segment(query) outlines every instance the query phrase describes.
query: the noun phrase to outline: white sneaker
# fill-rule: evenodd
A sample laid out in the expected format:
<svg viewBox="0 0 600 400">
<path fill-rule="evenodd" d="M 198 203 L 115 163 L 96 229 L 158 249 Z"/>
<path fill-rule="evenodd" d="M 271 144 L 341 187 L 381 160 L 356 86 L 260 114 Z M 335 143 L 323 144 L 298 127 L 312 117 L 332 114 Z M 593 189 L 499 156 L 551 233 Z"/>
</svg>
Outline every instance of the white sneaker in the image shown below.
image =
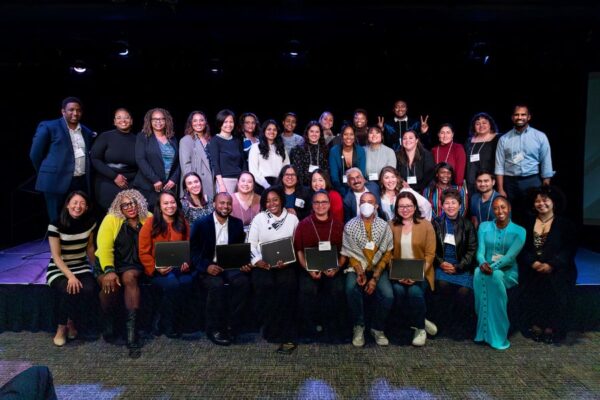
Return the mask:
<svg viewBox="0 0 600 400">
<path fill-rule="evenodd" d="M 436 325 L 432 322 L 426 319 L 425 320 L 425 330 L 427 334 L 431 336 L 435 336 L 438 332 L 438 329 Z"/>
<path fill-rule="evenodd" d="M 365 343 L 364 332 L 364 326 L 356 325 L 353 329 L 353 335 L 352 344 L 356 347 L 363 347 Z"/>
<path fill-rule="evenodd" d="M 425 345 L 427 336 L 425 329 L 416 329 L 413 337 L 412 344 L 413 346 L 417 346 L 420 347 Z"/>
<path fill-rule="evenodd" d="M 371 329 L 370 332 L 378 346 L 387 346 L 389 345 L 389 341 L 387 337 L 385 336 L 384 332 L 379 330 Z"/>
</svg>

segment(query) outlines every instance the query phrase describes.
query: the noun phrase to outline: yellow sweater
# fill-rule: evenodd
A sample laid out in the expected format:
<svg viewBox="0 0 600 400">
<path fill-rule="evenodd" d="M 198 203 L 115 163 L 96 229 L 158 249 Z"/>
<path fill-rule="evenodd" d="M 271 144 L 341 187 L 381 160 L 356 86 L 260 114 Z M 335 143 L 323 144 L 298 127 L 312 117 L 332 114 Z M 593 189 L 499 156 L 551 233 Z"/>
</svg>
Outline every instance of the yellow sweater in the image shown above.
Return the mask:
<svg viewBox="0 0 600 400">
<path fill-rule="evenodd" d="M 110 269 L 114 268 L 114 242 L 125 220 L 116 216 L 108 213 L 104 218 L 100 226 L 97 238 L 97 249 L 95 254 L 99 261 L 103 272 L 106 272 L 107 266 Z M 140 222 L 144 224 L 148 217 L 153 216 L 149 212 L 146 217 L 140 218 Z"/>
</svg>

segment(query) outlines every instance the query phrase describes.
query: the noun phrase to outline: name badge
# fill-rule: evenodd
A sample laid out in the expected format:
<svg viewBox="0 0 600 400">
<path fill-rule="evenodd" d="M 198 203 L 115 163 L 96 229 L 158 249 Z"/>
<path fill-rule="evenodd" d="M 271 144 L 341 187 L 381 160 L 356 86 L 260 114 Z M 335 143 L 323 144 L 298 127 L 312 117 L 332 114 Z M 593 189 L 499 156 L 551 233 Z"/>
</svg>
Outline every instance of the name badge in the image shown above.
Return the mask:
<svg viewBox="0 0 600 400">
<path fill-rule="evenodd" d="M 347 177 L 344 175 L 342 178 L 342 182 L 345 184 L 347 184 Z"/>
<path fill-rule="evenodd" d="M 479 162 L 480 160 L 480 155 L 478 154 L 471 154 L 470 157 L 470 162 Z"/>
<path fill-rule="evenodd" d="M 304 208 L 305 202 L 303 199 L 297 198 L 295 200 L 295 207 Z"/>
<path fill-rule="evenodd" d="M 74 157 L 77 158 L 85 157 L 85 153 L 84 152 L 81 148 L 77 148 L 74 153 Z"/>
<path fill-rule="evenodd" d="M 368 177 L 370 181 L 374 181 L 378 180 L 378 174 L 376 173 L 370 173 L 368 176 Z"/>
<path fill-rule="evenodd" d="M 412 184 L 417 184 L 417 177 L 415 176 L 408 176 L 407 178 L 407 182 L 409 185 Z"/>
<path fill-rule="evenodd" d="M 513 163 L 517 163 L 521 162 L 524 158 L 524 156 L 522 152 L 519 152 L 519 153 L 513 156 Z"/>
<path fill-rule="evenodd" d="M 375 248 L 375 243 L 372 241 L 370 241 L 365 244 L 365 249 L 368 250 L 374 250 Z"/>
<path fill-rule="evenodd" d="M 329 241 L 319 241 L 319 247 L 318 245 L 319 251 L 330 251 L 331 249 L 331 242 Z"/>
<path fill-rule="evenodd" d="M 320 167 L 317 165 L 309 165 L 308 172 L 311 173 Z"/>
<path fill-rule="evenodd" d="M 492 262 L 496 262 L 500 260 L 504 255 L 500 254 L 493 254 L 492 257 Z"/>
<path fill-rule="evenodd" d="M 454 234 L 451 234 L 447 233 L 444 238 L 444 243 L 456 246 L 455 240 L 455 238 Z"/>
</svg>

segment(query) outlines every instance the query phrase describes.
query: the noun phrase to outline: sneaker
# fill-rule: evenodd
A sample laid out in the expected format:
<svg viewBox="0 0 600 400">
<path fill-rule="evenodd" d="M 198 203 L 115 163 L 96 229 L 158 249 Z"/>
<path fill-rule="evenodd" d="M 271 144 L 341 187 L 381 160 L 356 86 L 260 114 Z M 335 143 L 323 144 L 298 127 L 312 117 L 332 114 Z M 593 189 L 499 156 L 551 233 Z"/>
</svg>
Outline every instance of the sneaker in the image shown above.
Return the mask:
<svg viewBox="0 0 600 400">
<path fill-rule="evenodd" d="M 385 336 L 384 332 L 379 330 L 371 329 L 370 332 L 378 346 L 385 346 L 389 345 L 389 341 L 387 337 Z"/>
<path fill-rule="evenodd" d="M 426 333 L 430 335 L 430 336 L 434 336 L 438 333 L 438 329 L 436 325 L 432 322 L 426 319 L 425 320 L 425 329 Z"/>
<path fill-rule="evenodd" d="M 353 329 L 353 337 L 352 342 L 353 346 L 358 347 L 363 347 L 365 343 L 364 332 L 364 326 L 356 325 Z"/>
<path fill-rule="evenodd" d="M 427 336 L 425 329 L 416 329 L 413 337 L 412 344 L 413 346 L 417 346 L 420 347 L 425 345 Z"/>
</svg>

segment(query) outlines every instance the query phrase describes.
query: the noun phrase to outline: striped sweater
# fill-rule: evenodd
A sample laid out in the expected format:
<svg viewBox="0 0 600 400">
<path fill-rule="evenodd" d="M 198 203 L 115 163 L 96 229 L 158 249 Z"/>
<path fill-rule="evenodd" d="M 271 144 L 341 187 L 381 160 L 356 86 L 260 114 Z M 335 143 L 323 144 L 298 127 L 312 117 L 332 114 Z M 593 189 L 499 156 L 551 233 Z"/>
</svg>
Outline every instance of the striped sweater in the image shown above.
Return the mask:
<svg viewBox="0 0 600 400">
<path fill-rule="evenodd" d="M 59 238 L 61 250 L 61 257 L 72 273 L 76 275 L 92 271 L 88 261 L 86 251 L 89 238 L 92 234 L 97 224 L 93 223 L 84 225 L 76 224 L 66 232 L 61 232 L 57 226 L 53 224 L 48 225 L 48 236 Z M 52 257 L 47 268 L 46 278 L 49 285 L 57 278 L 64 275 L 55 262 Z"/>
</svg>

